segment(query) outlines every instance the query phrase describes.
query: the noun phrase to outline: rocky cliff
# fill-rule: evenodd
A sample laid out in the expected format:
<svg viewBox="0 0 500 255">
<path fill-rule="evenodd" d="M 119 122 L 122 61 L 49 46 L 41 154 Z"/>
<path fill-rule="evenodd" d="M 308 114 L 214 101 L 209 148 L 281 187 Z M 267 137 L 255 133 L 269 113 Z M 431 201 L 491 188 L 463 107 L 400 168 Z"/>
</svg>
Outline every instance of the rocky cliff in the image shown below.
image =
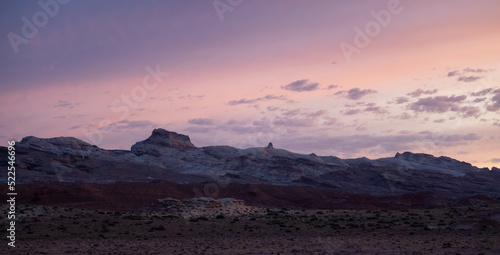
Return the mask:
<svg viewBox="0 0 500 255">
<path fill-rule="evenodd" d="M 198 148 L 192 144 L 188 136 L 156 128 L 149 138 L 133 145 L 130 151 L 124 150 L 105 150 L 71 137 L 46 138 L 26 137 L 16 144 L 17 183 L 71 182 L 114 183 L 119 181 L 132 182 L 149 182 L 155 180 L 166 180 L 178 183 L 213 182 L 219 189 L 230 183 L 268 184 L 294 186 L 313 186 L 317 188 L 359 194 L 382 195 L 399 195 L 418 192 L 434 192 L 448 196 L 469 196 L 479 194 L 500 198 L 500 171 L 477 168 L 468 163 L 445 157 L 437 157 L 427 154 L 406 152 L 398 153 L 394 157 L 371 160 L 366 158 L 352 159 L 343 159 L 333 156 L 318 156 L 314 154 L 300 154 L 277 148 L 270 143 L 265 147 L 241 149 L 225 146 L 211 146 Z M 1 157 L 0 165 L 7 166 L 6 157 Z M 7 148 L 0 147 L 2 153 L 7 154 Z"/>
<path fill-rule="evenodd" d="M 159 157 L 164 154 L 165 150 L 172 149 L 179 150 L 183 151 L 196 148 L 191 142 L 188 136 L 167 131 L 163 129 L 155 129 L 150 137 L 144 141 L 138 142 L 131 147 L 131 150 L 135 155 L 140 156 L 145 154 L 154 156 Z"/>
</svg>

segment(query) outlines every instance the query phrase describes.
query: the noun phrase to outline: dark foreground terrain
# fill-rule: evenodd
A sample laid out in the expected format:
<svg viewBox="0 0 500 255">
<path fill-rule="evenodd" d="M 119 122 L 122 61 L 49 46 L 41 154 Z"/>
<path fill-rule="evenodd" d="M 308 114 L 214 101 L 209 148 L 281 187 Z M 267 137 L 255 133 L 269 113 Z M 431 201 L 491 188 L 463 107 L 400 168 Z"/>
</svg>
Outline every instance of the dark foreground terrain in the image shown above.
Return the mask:
<svg viewBox="0 0 500 255">
<path fill-rule="evenodd" d="M 500 254 L 500 204 L 430 209 L 390 210 L 311 210 L 273 209 L 260 208 L 250 213 L 236 216 L 217 214 L 203 216 L 183 217 L 174 214 L 108 211 L 89 209 L 82 209 L 42 205 L 18 205 L 17 239 L 15 248 L 8 247 L 6 239 L 2 251 L 9 251 L 3 254 Z M 1 210 L 6 211 L 7 207 L 3 205 Z M 3 218 L 2 226 L 7 224 Z"/>
<path fill-rule="evenodd" d="M 198 197 L 208 197 L 219 198 L 230 197 L 244 200 L 246 205 L 261 207 L 312 209 L 360 209 L 373 210 L 424 209 L 442 207 L 452 207 L 471 206 L 485 204 L 497 204 L 499 200 L 479 194 L 471 195 L 467 197 L 455 198 L 448 197 L 435 192 L 423 192 L 400 195 L 382 196 L 341 192 L 309 186 L 287 186 L 263 184 L 250 184 L 232 183 L 226 184 L 214 182 L 181 184 L 167 181 L 160 180 L 149 182 L 118 182 L 109 184 L 87 183 L 65 183 L 61 182 L 32 184 L 16 184 L 16 189 L 20 191 L 15 200 L 19 203 L 68 207 L 77 207 L 85 209 L 94 209 L 126 211 L 135 211 L 154 204 L 160 199 L 168 197 L 179 199 Z M 2 200 L 9 200 L 7 186 L 3 186 L 3 190 L 0 194 Z"/>
</svg>

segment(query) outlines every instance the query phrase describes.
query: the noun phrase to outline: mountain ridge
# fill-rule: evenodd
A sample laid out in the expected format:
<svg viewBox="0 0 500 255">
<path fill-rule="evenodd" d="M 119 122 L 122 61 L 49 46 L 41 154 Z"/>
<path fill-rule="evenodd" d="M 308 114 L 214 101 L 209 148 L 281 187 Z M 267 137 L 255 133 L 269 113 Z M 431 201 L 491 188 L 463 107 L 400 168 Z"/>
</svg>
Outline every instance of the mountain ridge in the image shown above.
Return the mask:
<svg viewBox="0 0 500 255">
<path fill-rule="evenodd" d="M 253 147 L 241 149 L 226 145 L 216 145 L 197 147 L 191 142 L 189 136 L 159 128 L 153 130 L 151 136 L 144 140 L 134 143 L 129 151 L 139 156 L 147 154 L 157 157 L 161 155 L 158 149 L 168 148 L 180 150 L 201 149 L 208 151 L 212 148 L 226 148 L 253 154 L 258 156 L 259 152 L 265 156 L 275 156 L 287 154 L 289 156 L 294 155 L 307 158 L 311 157 L 325 159 L 331 158 L 341 159 L 333 155 L 322 156 L 318 156 L 313 152 L 309 154 L 304 154 L 296 153 L 283 149 L 275 149 L 271 141 L 266 147 Z M 72 149 L 86 149 L 91 147 L 106 150 L 74 137 L 39 138 L 34 136 L 26 136 L 17 144 L 29 145 L 29 147 L 35 149 L 50 144 L 68 147 Z M 447 156 L 441 156 L 437 157 L 431 154 L 421 153 L 415 153 L 406 151 L 402 153 L 397 152 L 393 158 L 402 159 L 413 162 L 420 162 L 433 160 L 436 161 L 446 161 L 463 164 L 472 168 L 484 170 L 491 170 L 487 167 L 479 168 L 467 162 L 454 159 Z M 364 157 L 359 158 L 354 158 L 342 159 L 351 162 L 355 162 L 381 160 L 386 158 L 371 159 Z M 111 149 L 107 151 L 128 151 L 126 150 Z M 271 149 L 275 153 L 269 153 Z M 493 166 L 493 169 L 499 169 Z M 153 149 L 149 148 L 146 147 L 153 147 Z"/>
<path fill-rule="evenodd" d="M 106 150 L 72 137 L 40 138 L 29 136 L 16 143 L 19 183 L 66 182 L 112 183 L 119 182 L 148 182 L 154 180 L 166 180 L 178 183 L 203 182 L 214 182 L 220 187 L 230 183 L 240 183 L 293 186 L 313 186 L 319 188 L 351 193 L 377 195 L 399 195 L 418 192 L 436 192 L 443 195 L 461 197 L 479 194 L 494 197 L 500 197 L 500 189 L 496 183 L 500 182 L 500 172 L 498 168 L 479 168 L 468 163 L 444 156 L 436 157 L 430 154 L 406 152 L 396 153 L 394 157 L 371 159 L 366 158 L 344 159 L 334 156 L 318 156 L 314 154 L 300 154 L 277 148 L 271 142 L 265 147 L 259 147 L 240 149 L 225 145 L 197 147 L 191 142 L 189 136 L 161 129 L 154 129 L 150 137 L 133 145 L 130 150 Z M 1 159 L 0 165 L 7 165 L 6 159 Z M 0 151 L 7 151 L 6 147 L 0 147 Z"/>
</svg>

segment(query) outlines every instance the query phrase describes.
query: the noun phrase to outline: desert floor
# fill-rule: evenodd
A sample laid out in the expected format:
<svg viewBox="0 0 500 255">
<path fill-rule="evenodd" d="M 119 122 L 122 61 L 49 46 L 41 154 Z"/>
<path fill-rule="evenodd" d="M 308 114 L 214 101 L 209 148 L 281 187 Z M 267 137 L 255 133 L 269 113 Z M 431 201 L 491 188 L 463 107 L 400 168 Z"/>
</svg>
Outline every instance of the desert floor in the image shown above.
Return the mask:
<svg viewBox="0 0 500 255">
<path fill-rule="evenodd" d="M 419 210 L 337 210 L 332 211 L 279 209 L 263 209 L 259 212 L 239 216 L 217 215 L 182 217 L 176 215 L 129 212 L 116 212 L 47 206 L 19 205 L 17 209 L 16 238 L 15 248 L 7 246 L 8 239 L 4 238 L 2 254 L 500 254 L 500 205 L 489 205 L 454 208 Z M 5 227 L 8 223 L 6 217 L 1 221 Z M 4 205 L 2 208 L 5 213 L 8 208 Z"/>
</svg>

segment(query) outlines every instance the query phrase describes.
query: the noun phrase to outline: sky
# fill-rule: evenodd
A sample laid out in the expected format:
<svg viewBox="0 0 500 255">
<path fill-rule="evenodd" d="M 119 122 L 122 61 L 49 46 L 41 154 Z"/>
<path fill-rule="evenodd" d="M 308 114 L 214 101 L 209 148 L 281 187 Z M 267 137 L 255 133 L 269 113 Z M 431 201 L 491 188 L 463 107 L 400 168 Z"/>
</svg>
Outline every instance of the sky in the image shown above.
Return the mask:
<svg viewBox="0 0 500 255">
<path fill-rule="evenodd" d="M 391 0 L 361 1 L 235 0 L 105 1 L 51 0 L 31 1 L 0 1 L 0 139 L 20 141 L 25 136 L 49 137 L 72 136 L 106 149 L 129 149 L 136 142 L 146 139 L 156 127 L 188 135 L 195 146 L 228 145 L 239 148 L 262 147 L 272 142 L 274 147 L 300 153 L 337 156 L 343 158 L 367 157 L 371 158 L 392 157 L 398 152 L 408 151 L 448 156 L 481 167 L 500 167 L 500 1 L 431 1 Z"/>
</svg>

